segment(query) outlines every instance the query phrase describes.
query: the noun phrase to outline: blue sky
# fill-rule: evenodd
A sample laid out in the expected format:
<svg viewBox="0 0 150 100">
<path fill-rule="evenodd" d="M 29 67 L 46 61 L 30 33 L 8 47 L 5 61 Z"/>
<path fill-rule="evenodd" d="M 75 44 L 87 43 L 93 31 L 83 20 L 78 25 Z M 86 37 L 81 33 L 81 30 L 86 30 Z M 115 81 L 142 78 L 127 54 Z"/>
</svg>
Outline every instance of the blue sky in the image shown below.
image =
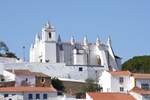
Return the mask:
<svg viewBox="0 0 150 100">
<path fill-rule="evenodd" d="M 150 55 L 150 45 L 149 47 L 150 39 L 150 0 L 23 0 L 4 0 L 0 2 L 0 40 L 4 41 L 7 44 L 11 51 L 15 52 L 18 57 L 22 57 L 23 53 L 22 52 L 22 46 L 26 46 L 26 58 L 28 58 L 29 49 L 30 45 L 33 41 L 36 33 L 41 31 L 42 25 L 49 20 L 55 27 L 58 35 L 59 33 L 63 40 L 70 40 L 71 33 L 74 33 L 76 40 L 82 41 L 84 35 L 88 36 L 89 41 L 94 43 L 98 34 L 102 41 L 106 41 L 108 36 L 111 35 L 113 48 L 116 54 L 122 57 L 124 61 L 136 55 Z"/>
</svg>

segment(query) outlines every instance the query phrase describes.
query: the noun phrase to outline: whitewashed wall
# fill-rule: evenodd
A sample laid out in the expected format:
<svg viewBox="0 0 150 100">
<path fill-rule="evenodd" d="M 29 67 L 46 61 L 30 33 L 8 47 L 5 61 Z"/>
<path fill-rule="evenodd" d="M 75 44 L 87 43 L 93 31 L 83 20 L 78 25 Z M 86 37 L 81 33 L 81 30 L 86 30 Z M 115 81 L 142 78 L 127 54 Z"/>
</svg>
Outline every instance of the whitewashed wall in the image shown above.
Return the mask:
<svg viewBox="0 0 150 100">
<path fill-rule="evenodd" d="M 141 88 L 141 84 L 149 84 L 150 87 L 150 80 L 148 79 L 136 79 L 136 86 L 140 88 Z"/>
<path fill-rule="evenodd" d="M 26 80 L 26 78 L 29 80 L 26 82 L 33 86 L 35 85 L 35 76 L 29 75 L 31 76 L 21 75 L 17 76 L 19 75 L 17 75 L 15 79 L 16 81 L 15 86 L 21 86 L 21 82 Z"/>
<path fill-rule="evenodd" d="M 129 90 L 129 85 L 131 84 L 130 81 L 130 76 L 118 75 L 120 76 L 112 76 L 111 79 L 111 92 L 121 92 L 120 89 L 120 87 L 123 87 L 124 89 L 124 91 L 121 91 L 127 93 Z M 123 83 L 120 83 L 119 81 L 119 77 L 123 77 Z"/>
<path fill-rule="evenodd" d="M 120 87 L 123 87 L 124 89 L 123 93 L 124 91 L 125 93 L 131 89 L 132 89 L 131 81 L 130 76 L 121 75 L 117 76 L 111 75 L 109 72 L 105 71 L 101 73 L 103 74 L 100 76 L 99 83 L 103 88 L 103 92 L 121 92 L 120 89 Z M 119 81 L 119 77 L 123 77 L 123 83 L 120 83 Z"/>
<path fill-rule="evenodd" d="M 106 72 L 108 71 L 103 71 L 102 74 L 99 79 L 99 83 L 102 87 L 103 88 L 103 92 L 111 92 L 111 77 L 110 73 Z"/>
<path fill-rule="evenodd" d="M 45 100 L 43 98 L 43 94 L 47 94 L 48 99 L 47 100 L 55 100 L 56 96 L 57 98 L 57 93 L 55 92 L 33 92 L 35 93 L 31 92 L 27 92 L 29 93 L 24 93 L 23 97 L 24 99 L 25 100 L 30 100 L 28 98 L 28 94 L 32 94 L 33 96 L 33 100 L 36 100 L 36 94 L 40 94 L 40 100 Z M 54 99 L 52 99 L 52 98 L 53 98 Z"/>
<path fill-rule="evenodd" d="M 5 70 L 4 69 L 3 74 L 6 82 L 7 81 L 15 81 L 15 74 L 9 72 Z"/>
<path fill-rule="evenodd" d="M 40 94 L 40 100 L 45 100 L 43 98 L 43 94 L 47 94 L 48 99 L 46 100 L 58 100 L 56 99 L 57 97 L 57 93 L 55 92 L 1 92 L 0 95 L 1 99 L 2 97 L 3 99 L 4 100 L 11 100 L 9 99 L 16 100 L 30 100 L 28 98 L 28 94 L 32 94 L 33 96 L 33 100 L 36 100 L 36 94 Z M 4 98 L 3 98 L 4 96 L 4 94 L 8 94 L 8 97 Z"/>
<path fill-rule="evenodd" d="M 141 99 L 143 98 L 142 95 L 139 94 L 134 92 L 130 92 L 131 95 L 137 100 L 143 100 L 145 99 Z"/>
<path fill-rule="evenodd" d="M 92 66 L 82 66 L 78 65 L 74 66 L 67 66 L 63 63 L 57 63 L 53 64 L 49 63 L 17 63 L 19 64 L 13 63 L 15 64 L 5 64 L 5 68 L 8 69 L 12 69 L 10 68 L 17 69 L 28 69 L 32 71 L 39 72 L 41 72 L 48 75 L 52 77 L 64 78 L 68 78 L 72 79 L 81 80 L 85 81 L 87 78 L 91 78 L 96 79 L 99 72 L 100 74 L 102 69 L 103 71 L 104 67 Z M 79 68 L 82 67 L 82 71 L 79 71 Z M 95 72 L 97 71 L 97 74 Z"/>
</svg>

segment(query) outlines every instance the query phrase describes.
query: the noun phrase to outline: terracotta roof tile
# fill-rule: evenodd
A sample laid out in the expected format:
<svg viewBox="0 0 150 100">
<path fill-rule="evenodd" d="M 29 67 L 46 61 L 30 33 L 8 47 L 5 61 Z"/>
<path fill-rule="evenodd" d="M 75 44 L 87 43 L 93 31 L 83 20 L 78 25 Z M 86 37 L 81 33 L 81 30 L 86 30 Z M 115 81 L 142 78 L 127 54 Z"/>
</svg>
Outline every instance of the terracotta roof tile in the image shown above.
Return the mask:
<svg viewBox="0 0 150 100">
<path fill-rule="evenodd" d="M 34 75 L 38 77 L 49 77 L 49 76 L 43 73 L 39 72 L 33 72 Z"/>
<path fill-rule="evenodd" d="M 49 76 L 43 73 L 39 72 L 31 72 L 30 70 L 24 69 L 15 69 L 13 70 L 11 69 L 6 70 L 17 75 L 21 75 L 32 76 L 36 76 L 40 77 L 38 76 L 45 77 L 49 77 Z"/>
<path fill-rule="evenodd" d="M 52 87 L 0 87 L 0 92 L 56 92 L 56 90 Z"/>
<path fill-rule="evenodd" d="M 146 90 L 136 87 L 134 87 L 134 88 L 129 91 L 132 92 L 133 92 L 146 95 L 147 93 L 149 95 L 150 94 L 150 90 Z"/>
<path fill-rule="evenodd" d="M 31 70 L 23 69 L 13 69 L 15 70 L 11 69 L 6 70 L 17 75 L 27 75 L 28 76 L 33 75 L 35 74 L 30 71 Z"/>
<path fill-rule="evenodd" d="M 125 76 L 131 75 L 131 72 L 129 71 L 109 71 L 109 73 L 111 73 L 113 75 L 127 75 Z"/>
<path fill-rule="evenodd" d="M 90 97 L 94 100 L 135 100 L 135 98 L 129 94 L 121 93 L 98 93 L 94 92 L 92 93 L 88 93 Z"/>
<path fill-rule="evenodd" d="M 132 73 L 132 76 L 137 79 L 150 79 L 150 74 L 138 73 Z"/>
</svg>

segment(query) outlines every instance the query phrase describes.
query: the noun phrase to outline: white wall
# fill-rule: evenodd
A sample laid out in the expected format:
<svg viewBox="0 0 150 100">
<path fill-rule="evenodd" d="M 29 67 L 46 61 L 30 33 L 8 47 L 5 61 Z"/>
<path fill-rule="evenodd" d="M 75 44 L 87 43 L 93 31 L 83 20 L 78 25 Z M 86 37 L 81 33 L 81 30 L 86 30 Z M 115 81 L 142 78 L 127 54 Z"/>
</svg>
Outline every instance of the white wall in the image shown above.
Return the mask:
<svg viewBox="0 0 150 100">
<path fill-rule="evenodd" d="M 102 87 L 103 88 L 103 92 L 111 92 L 111 76 L 107 71 L 103 71 L 101 77 L 100 75 L 99 83 Z"/>
<path fill-rule="evenodd" d="M 111 92 L 123 92 L 127 93 L 129 90 L 129 85 L 131 84 L 130 81 L 130 76 L 121 75 L 117 76 L 113 76 L 112 74 L 111 79 Z M 120 83 L 119 80 L 120 77 L 123 77 L 123 83 Z M 123 87 L 124 89 L 124 91 L 120 91 L 120 87 Z"/>
<path fill-rule="evenodd" d="M 19 93 L 11 92 L 1 92 L 0 95 L 1 98 L 2 96 L 3 100 L 10 100 L 8 99 L 17 100 L 24 100 L 23 97 L 23 93 Z M 8 97 L 5 97 L 4 99 L 4 94 L 8 94 Z"/>
<path fill-rule="evenodd" d="M 35 86 L 35 76 L 29 75 L 31 76 L 20 75 L 16 75 L 15 81 L 16 80 L 15 86 L 21 86 L 21 82 L 26 80 L 26 78 L 29 80 L 26 82 L 33 86 Z"/>
<path fill-rule="evenodd" d="M 46 100 L 56 100 L 57 94 L 57 92 L 1 92 L 0 95 L 1 98 L 4 97 L 4 94 L 9 94 L 7 95 L 9 96 L 2 100 L 10 100 L 8 99 L 17 100 L 30 100 L 28 98 L 28 94 L 32 94 L 33 96 L 33 100 L 36 100 L 36 94 L 40 94 L 40 100 L 45 100 L 43 98 L 43 94 L 47 94 L 48 99 Z"/>
<path fill-rule="evenodd" d="M 15 74 L 9 72 L 5 70 L 4 69 L 3 74 L 6 82 L 7 81 L 15 81 Z"/>
<path fill-rule="evenodd" d="M 92 100 L 94 99 L 90 97 L 88 93 L 86 93 L 86 100 Z"/>
<path fill-rule="evenodd" d="M 88 78 L 91 78 L 96 79 L 97 74 L 95 73 L 97 69 L 97 73 L 101 73 L 101 70 L 105 69 L 103 68 L 105 67 L 95 66 L 79 66 L 81 65 L 73 66 L 67 66 L 63 63 L 54 63 L 56 64 L 52 63 L 16 63 L 18 64 L 14 63 L 10 63 L 12 64 L 6 64 L 5 67 L 7 69 L 28 69 L 34 72 L 41 72 L 48 75 L 52 77 L 64 78 L 68 78 L 70 77 L 72 79 L 84 81 Z M 81 71 L 79 71 L 79 67 L 82 67 L 83 70 Z"/>
<path fill-rule="evenodd" d="M 137 100 L 143 100 L 142 97 L 143 96 L 139 94 L 134 92 L 130 92 L 131 95 Z"/>
<path fill-rule="evenodd" d="M 54 42 L 44 41 L 46 42 L 42 45 L 44 46 L 43 51 L 44 51 L 42 55 L 43 57 L 42 62 L 46 62 L 46 60 L 49 60 L 50 63 L 56 63 L 56 42 Z"/>
<path fill-rule="evenodd" d="M 131 84 L 130 86 L 131 83 L 130 76 L 126 76 L 122 75 L 124 76 L 120 75 L 118 76 L 112 75 L 108 72 L 107 71 L 103 71 L 101 77 L 100 75 L 99 83 L 103 88 L 103 92 L 125 92 L 125 93 L 131 89 Z M 120 77 L 123 77 L 123 83 L 120 83 L 119 80 Z M 120 91 L 120 87 L 123 87 L 124 89 L 124 91 Z"/>
<path fill-rule="evenodd" d="M 149 84 L 150 87 L 150 80 L 148 79 L 136 79 L 136 86 L 140 88 L 141 88 L 141 84 Z"/>
<path fill-rule="evenodd" d="M 33 92 L 35 93 L 31 92 L 27 92 L 29 93 L 24 93 L 24 100 L 28 100 L 28 94 L 32 94 L 33 96 L 33 100 L 36 100 L 36 94 L 40 94 L 40 100 L 45 100 L 43 98 L 43 94 L 47 94 L 48 100 L 51 100 L 51 98 L 57 97 L 57 93 L 55 92 Z"/>
</svg>

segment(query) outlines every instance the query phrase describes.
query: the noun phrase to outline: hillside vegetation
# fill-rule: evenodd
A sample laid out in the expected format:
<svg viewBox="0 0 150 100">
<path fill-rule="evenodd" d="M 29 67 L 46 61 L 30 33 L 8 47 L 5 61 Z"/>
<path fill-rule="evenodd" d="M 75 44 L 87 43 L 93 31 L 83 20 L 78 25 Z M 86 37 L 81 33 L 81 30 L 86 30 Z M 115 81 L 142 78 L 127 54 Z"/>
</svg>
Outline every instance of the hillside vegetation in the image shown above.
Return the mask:
<svg viewBox="0 0 150 100">
<path fill-rule="evenodd" d="M 132 58 L 123 63 L 122 68 L 122 70 L 128 70 L 132 72 L 143 73 L 150 73 L 150 56 L 136 56 Z"/>
</svg>

